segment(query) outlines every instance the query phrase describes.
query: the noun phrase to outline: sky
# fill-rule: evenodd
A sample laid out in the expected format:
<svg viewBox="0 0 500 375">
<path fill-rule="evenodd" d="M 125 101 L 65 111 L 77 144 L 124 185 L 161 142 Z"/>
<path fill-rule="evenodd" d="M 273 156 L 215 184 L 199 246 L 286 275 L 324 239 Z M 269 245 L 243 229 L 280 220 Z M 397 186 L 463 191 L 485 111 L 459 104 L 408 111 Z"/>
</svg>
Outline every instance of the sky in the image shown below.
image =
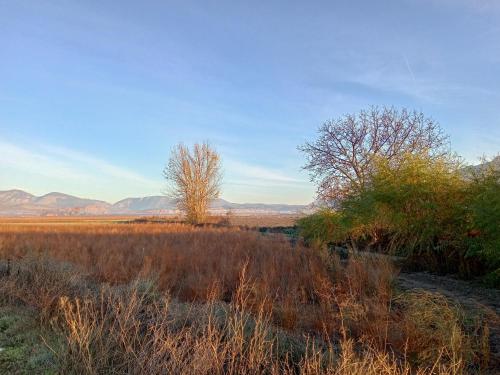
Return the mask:
<svg viewBox="0 0 500 375">
<path fill-rule="evenodd" d="M 224 175 L 222 198 L 235 202 L 308 204 L 314 200 L 315 187 L 302 167 L 305 159 L 296 147 L 316 137 L 318 127 L 327 120 L 374 106 L 405 107 L 421 111 L 438 122 L 449 135 L 452 149 L 473 164 L 482 156 L 495 156 L 500 150 L 500 0 L 296 1 L 168 1 L 94 1 L 0 0 L 0 190 L 18 188 L 39 195 L 55 191 L 114 202 L 126 197 L 159 195 L 166 190 L 162 172 L 174 144 L 208 141 L 221 153 Z"/>
</svg>

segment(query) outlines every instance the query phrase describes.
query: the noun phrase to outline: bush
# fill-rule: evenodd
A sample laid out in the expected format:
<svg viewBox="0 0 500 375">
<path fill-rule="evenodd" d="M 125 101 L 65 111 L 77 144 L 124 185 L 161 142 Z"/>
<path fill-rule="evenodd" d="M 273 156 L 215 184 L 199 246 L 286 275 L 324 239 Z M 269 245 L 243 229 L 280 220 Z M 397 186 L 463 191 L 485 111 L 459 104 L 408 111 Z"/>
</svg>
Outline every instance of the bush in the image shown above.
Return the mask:
<svg viewBox="0 0 500 375">
<path fill-rule="evenodd" d="M 9 262 L 8 272 L 0 275 L 0 302 L 5 301 L 8 303 L 20 303 L 29 306 L 36 307 L 41 321 L 47 321 L 53 314 L 57 308 L 58 300 L 61 295 L 72 296 L 80 294 L 82 290 L 85 290 L 87 281 L 77 268 L 70 264 L 56 261 L 50 258 L 41 256 L 37 257 L 30 255 L 19 261 Z"/>
<path fill-rule="evenodd" d="M 331 209 L 324 208 L 319 211 L 311 215 L 302 218 L 297 221 L 300 235 L 305 239 L 308 244 L 321 246 L 344 240 L 344 232 L 341 214 Z"/>
<path fill-rule="evenodd" d="M 410 263 L 419 267 L 442 273 L 457 272 L 464 277 L 480 276 L 492 272 L 488 279 L 490 284 L 496 284 L 495 272 L 500 266 L 500 172 L 491 168 L 481 169 L 468 179 L 457 161 L 448 157 L 432 158 L 424 154 L 419 155 L 407 154 L 394 163 L 386 159 L 377 159 L 374 165 L 369 182 L 361 192 L 345 198 L 339 211 L 323 210 L 299 221 L 300 232 L 309 243 L 329 244 L 343 242 L 353 248 L 407 256 Z"/>
<path fill-rule="evenodd" d="M 431 270 L 445 272 L 456 271 L 464 261 L 466 249 L 464 244 L 466 236 L 466 212 L 464 203 L 467 195 L 465 181 L 460 173 L 457 162 L 449 158 L 431 158 L 427 155 L 418 155 L 406 154 L 396 164 L 384 159 L 377 160 L 368 186 L 360 193 L 346 199 L 342 205 L 342 220 L 352 247 L 368 251 L 374 251 L 405 256 L 412 262 Z"/>
<path fill-rule="evenodd" d="M 488 168 L 476 172 L 468 187 L 469 199 L 468 203 L 469 217 L 469 236 L 467 257 L 478 257 L 487 264 L 489 270 L 495 270 L 489 277 L 490 280 L 498 279 L 500 272 L 500 171 L 492 168 Z"/>
</svg>

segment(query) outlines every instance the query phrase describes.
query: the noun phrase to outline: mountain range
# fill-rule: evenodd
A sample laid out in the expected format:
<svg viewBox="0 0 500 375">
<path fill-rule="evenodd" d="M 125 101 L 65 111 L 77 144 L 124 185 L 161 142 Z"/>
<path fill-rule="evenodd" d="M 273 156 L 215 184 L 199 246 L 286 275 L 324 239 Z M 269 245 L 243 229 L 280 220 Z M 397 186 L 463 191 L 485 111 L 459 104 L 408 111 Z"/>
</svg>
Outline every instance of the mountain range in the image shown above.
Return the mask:
<svg viewBox="0 0 500 375">
<path fill-rule="evenodd" d="M 152 196 L 123 199 L 113 204 L 103 201 L 82 198 L 62 193 L 54 192 L 41 196 L 36 196 L 21 190 L 0 191 L 0 216 L 58 216 L 123 215 L 145 215 L 174 214 L 178 213 L 175 200 L 165 196 Z M 210 207 L 211 214 L 223 214 L 230 211 L 237 215 L 287 214 L 294 214 L 311 211 L 312 205 L 265 204 L 259 203 L 234 203 L 221 199 L 215 199 Z M 488 167 L 500 170 L 500 155 L 491 160 L 478 165 L 463 168 L 464 175 L 469 176 L 473 173 Z"/>
<path fill-rule="evenodd" d="M 176 201 L 165 196 L 151 196 L 135 198 L 126 198 L 113 204 L 103 201 L 82 198 L 62 193 L 54 192 L 41 196 L 36 196 L 21 190 L 0 191 L 0 216 L 74 216 L 97 215 L 144 215 L 177 214 Z M 234 203 L 221 199 L 216 199 L 211 203 L 210 210 L 212 214 L 223 214 L 229 211 L 239 215 L 272 214 L 295 214 L 307 210 L 310 206 L 302 205 L 270 204 L 252 203 Z"/>
</svg>

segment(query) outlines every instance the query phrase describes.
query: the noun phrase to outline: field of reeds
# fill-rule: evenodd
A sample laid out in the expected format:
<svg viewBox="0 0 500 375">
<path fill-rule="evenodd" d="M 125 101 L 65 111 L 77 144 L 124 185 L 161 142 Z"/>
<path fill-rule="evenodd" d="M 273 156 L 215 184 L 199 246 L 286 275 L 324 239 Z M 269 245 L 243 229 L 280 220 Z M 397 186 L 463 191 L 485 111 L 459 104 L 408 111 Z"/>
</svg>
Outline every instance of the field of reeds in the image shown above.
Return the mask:
<svg viewBox="0 0 500 375">
<path fill-rule="evenodd" d="M 75 222 L 69 223 L 11 222 L 0 223 L 0 372 L 14 373 L 116 374 L 427 374 L 495 373 L 497 369 L 489 354 L 488 338 L 490 325 L 497 324 L 496 317 L 468 314 L 441 295 L 418 290 L 400 291 L 394 281 L 398 271 L 387 259 L 350 257 L 346 262 L 329 253 L 306 247 L 300 242 L 291 244 L 284 236 L 227 226 L 194 226 L 178 223 L 129 223 Z"/>
</svg>

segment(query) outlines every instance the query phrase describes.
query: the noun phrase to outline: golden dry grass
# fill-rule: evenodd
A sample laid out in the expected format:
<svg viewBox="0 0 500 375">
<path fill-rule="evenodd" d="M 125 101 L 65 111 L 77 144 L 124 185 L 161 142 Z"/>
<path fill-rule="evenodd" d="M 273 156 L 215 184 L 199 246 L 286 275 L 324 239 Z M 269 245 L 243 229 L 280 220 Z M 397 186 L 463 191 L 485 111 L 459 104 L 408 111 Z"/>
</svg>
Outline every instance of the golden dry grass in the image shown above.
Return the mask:
<svg viewBox="0 0 500 375">
<path fill-rule="evenodd" d="M 258 232 L 244 230 L 212 227 L 194 227 L 184 224 L 158 224 L 58 225 L 48 224 L 44 225 L 18 225 L 0 226 L 0 257 L 19 258 L 29 254 L 36 255 L 42 254 L 56 260 L 67 261 L 79 266 L 97 280 L 114 283 L 128 282 L 139 276 L 154 277 L 162 289 L 169 289 L 175 296 L 185 300 L 203 299 L 217 285 L 221 299 L 228 299 L 234 292 L 242 266 L 247 265 L 248 276 L 259 286 L 255 292 L 255 298 L 283 297 L 301 294 L 301 303 L 313 298 L 315 279 L 327 277 L 320 259 L 308 249 L 300 248 L 292 249 L 284 237 L 263 238 Z"/>
<path fill-rule="evenodd" d="M 152 216 L 124 216 L 120 215 L 106 216 L 52 216 L 42 217 L 38 216 L 28 217 L 0 217 L 0 225 L 15 224 L 30 225 L 39 225 L 54 224 L 67 225 L 74 224 L 78 225 L 85 224 L 94 224 L 98 225 L 139 221 L 157 221 L 167 223 L 183 223 L 181 216 L 172 215 Z M 294 226 L 296 222 L 299 218 L 305 216 L 302 214 L 276 214 L 254 215 L 238 215 L 233 214 L 229 215 L 214 215 L 207 217 L 206 222 L 214 224 L 226 223 L 231 225 L 251 228 L 264 227 L 285 227 Z"/>
<path fill-rule="evenodd" d="M 438 295 L 421 293 L 394 295 L 392 284 L 396 272 L 388 261 L 381 259 L 352 259 L 344 265 L 336 258 L 299 245 L 294 247 L 282 236 L 261 236 L 257 232 L 228 227 L 194 227 L 183 224 L 130 224 L 74 222 L 70 225 L 12 223 L 0 225 L 0 297 L 7 303 L 35 307 L 43 324 L 53 324 L 66 343 L 55 351 L 64 373 L 210 373 L 391 374 L 427 373 L 456 374 L 487 368 L 487 349 L 483 344 L 487 328 L 478 323 L 477 337 L 468 334 L 459 310 Z"/>
</svg>

